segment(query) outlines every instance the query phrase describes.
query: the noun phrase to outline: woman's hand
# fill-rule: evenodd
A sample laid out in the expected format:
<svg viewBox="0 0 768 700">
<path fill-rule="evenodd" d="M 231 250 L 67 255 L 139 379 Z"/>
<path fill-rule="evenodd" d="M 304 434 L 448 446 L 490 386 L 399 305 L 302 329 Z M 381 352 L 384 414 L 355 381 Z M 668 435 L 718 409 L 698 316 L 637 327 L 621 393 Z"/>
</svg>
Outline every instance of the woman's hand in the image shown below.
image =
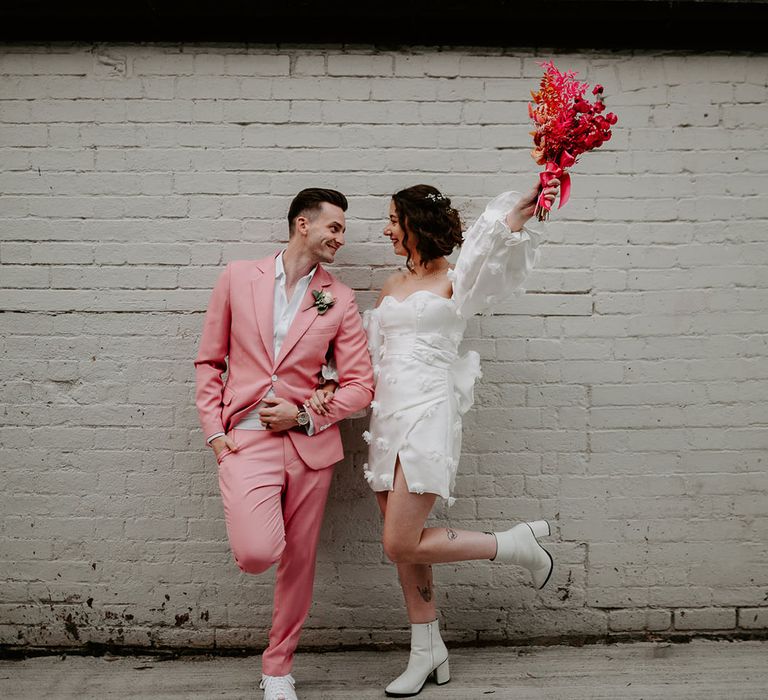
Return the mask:
<svg viewBox="0 0 768 700">
<path fill-rule="evenodd" d="M 521 230 L 526 222 L 534 215 L 535 210 L 538 199 L 541 193 L 539 189 L 540 185 L 537 185 L 520 199 L 512 210 L 507 215 L 505 220 L 511 231 L 515 232 Z M 543 191 L 544 197 L 551 204 L 554 202 L 560 191 L 560 180 L 554 177 Z"/>
<path fill-rule="evenodd" d="M 339 385 L 335 381 L 329 380 L 323 385 L 315 390 L 310 396 L 306 403 L 317 413 L 324 416 L 328 414 L 328 408 L 333 396 Z"/>
</svg>

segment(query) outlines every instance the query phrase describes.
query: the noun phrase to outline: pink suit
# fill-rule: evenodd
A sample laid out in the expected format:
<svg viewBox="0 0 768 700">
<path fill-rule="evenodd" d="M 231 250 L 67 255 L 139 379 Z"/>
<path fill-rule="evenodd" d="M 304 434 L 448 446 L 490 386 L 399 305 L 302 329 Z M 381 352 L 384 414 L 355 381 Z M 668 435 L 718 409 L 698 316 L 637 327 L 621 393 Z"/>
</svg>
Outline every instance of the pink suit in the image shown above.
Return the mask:
<svg viewBox="0 0 768 700">
<path fill-rule="evenodd" d="M 369 404 L 373 395 L 373 375 L 364 332 L 353 292 L 319 265 L 276 359 L 273 355 L 273 314 L 275 255 L 256 261 L 238 261 L 229 263 L 216 284 L 206 314 L 196 366 L 196 402 L 205 437 L 224 431 L 238 444 L 238 452 L 223 451 L 219 458 L 219 478 L 229 539 L 238 567 L 249 573 L 260 573 L 279 560 L 269 645 L 262 658 L 263 672 L 268 675 L 289 674 L 296 645 L 311 604 L 316 548 L 333 465 L 344 456 L 337 422 Z M 269 390 L 297 405 L 304 403 L 317 384 L 320 371 L 330 351 L 335 358 L 340 384 L 326 417 L 311 411 L 315 433 L 310 437 L 302 428 L 283 432 L 236 430 L 236 423 L 261 401 Z M 313 290 L 329 291 L 336 301 L 322 316 L 314 306 Z M 221 379 L 228 369 L 226 384 Z"/>
</svg>

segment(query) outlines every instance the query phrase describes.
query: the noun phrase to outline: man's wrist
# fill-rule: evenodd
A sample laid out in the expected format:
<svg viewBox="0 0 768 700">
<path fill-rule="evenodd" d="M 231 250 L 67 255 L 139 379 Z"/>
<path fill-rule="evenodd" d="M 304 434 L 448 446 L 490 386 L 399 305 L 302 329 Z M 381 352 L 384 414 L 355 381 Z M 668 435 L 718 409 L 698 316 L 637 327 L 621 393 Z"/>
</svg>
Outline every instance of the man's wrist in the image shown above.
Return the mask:
<svg viewBox="0 0 768 700">
<path fill-rule="evenodd" d="M 302 428 L 306 430 L 308 425 L 310 424 L 310 416 L 308 412 L 306 407 L 302 405 L 297 405 L 297 411 L 296 415 L 294 419 L 297 426 Z"/>
<path fill-rule="evenodd" d="M 213 434 L 206 439 L 206 443 L 210 446 L 213 440 L 214 440 L 219 437 L 224 437 L 226 434 L 223 432 Z"/>
</svg>

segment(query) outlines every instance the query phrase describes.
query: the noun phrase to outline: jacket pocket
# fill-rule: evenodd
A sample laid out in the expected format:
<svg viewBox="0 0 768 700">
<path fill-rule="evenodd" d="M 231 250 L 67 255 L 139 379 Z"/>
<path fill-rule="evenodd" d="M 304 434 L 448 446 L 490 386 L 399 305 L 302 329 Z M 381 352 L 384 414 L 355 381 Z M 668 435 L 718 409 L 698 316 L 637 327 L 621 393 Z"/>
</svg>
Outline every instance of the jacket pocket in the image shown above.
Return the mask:
<svg viewBox="0 0 768 700">
<path fill-rule="evenodd" d="M 305 335 L 334 335 L 337 330 L 337 324 L 322 324 L 324 325 L 316 324 L 312 324 L 305 333 Z"/>
</svg>

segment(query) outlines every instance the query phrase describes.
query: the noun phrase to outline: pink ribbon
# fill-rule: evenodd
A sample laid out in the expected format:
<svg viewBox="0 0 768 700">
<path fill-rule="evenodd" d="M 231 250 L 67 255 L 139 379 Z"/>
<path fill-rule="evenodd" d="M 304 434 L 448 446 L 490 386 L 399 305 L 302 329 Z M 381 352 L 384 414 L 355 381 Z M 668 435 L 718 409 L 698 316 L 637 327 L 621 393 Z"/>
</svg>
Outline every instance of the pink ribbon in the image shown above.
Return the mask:
<svg viewBox="0 0 768 700">
<path fill-rule="evenodd" d="M 560 180 L 560 200 L 558 208 L 560 208 L 566 204 L 570 195 L 570 186 L 571 182 L 569 173 L 563 173 L 564 169 L 571 167 L 575 162 L 575 158 L 566 151 L 563 151 L 559 159 L 559 163 L 554 161 L 547 161 L 545 171 L 540 174 L 540 180 L 542 189 L 546 188 L 549 184 L 551 180 L 556 178 Z M 543 191 L 539 197 L 538 202 L 538 206 L 548 211 L 551 209 L 551 204 L 545 197 Z"/>
</svg>

